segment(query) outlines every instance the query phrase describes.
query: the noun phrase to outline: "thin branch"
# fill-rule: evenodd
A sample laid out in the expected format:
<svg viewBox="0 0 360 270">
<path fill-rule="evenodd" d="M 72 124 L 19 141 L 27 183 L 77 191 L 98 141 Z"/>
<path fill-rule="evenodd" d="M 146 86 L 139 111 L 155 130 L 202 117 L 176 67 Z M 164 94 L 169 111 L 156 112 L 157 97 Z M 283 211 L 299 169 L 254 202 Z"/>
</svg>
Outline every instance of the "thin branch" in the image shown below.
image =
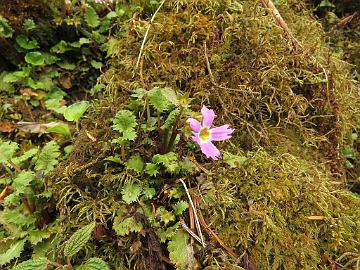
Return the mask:
<svg viewBox="0 0 360 270">
<path fill-rule="evenodd" d="M 268 9 L 272 14 L 276 21 L 279 26 L 284 30 L 286 37 L 293 47 L 295 50 L 299 45 L 301 48 L 301 45 L 292 34 L 288 26 L 282 17 L 278 10 L 275 6 L 271 0 L 261 0 L 261 3 L 262 1 L 264 7 Z"/>
<path fill-rule="evenodd" d="M 166 0 L 163 0 L 160 4 L 159 6 L 153 15 L 150 21 L 144 36 L 144 38 L 142 42 L 140 50 L 137 61 L 135 68 L 135 70 L 137 70 L 139 65 L 144 48 L 150 28 L 157 14 L 163 5 L 165 1 Z"/>
<path fill-rule="evenodd" d="M 196 226 L 201 242 L 201 243 L 204 248 L 206 247 L 203 236 L 202 234 L 200 225 L 196 210 L 193 202 L 186 185 L 183 179 L 179 179 L 183 185 L 189 200 L 191 206 L 193 210 L 195 218 L 195 222 Z"/>
</svg>

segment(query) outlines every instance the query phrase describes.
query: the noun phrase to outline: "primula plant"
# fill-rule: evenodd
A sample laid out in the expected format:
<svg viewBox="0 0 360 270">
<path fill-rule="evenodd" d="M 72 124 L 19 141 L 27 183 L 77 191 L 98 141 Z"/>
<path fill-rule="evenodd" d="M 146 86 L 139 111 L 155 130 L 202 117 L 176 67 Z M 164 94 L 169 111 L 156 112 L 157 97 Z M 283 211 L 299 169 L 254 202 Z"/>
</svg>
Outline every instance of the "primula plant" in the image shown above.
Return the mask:
<svg viewBox="0 0 360 270">
<path fill-rule="evenodd" d="M 111 141 L 115 146 L 115 155 L 107 158 L 110 162 L 115 162 L 125 169 L 128 175 L 121 190 L 121 198 L 124 203 L 123 207 L 119 208 L 113 224 L 113 228 L 119 237 L 127 237 L 141 233 L 149 226 L 155 230 L 160 243 L 166 244 L 171 261 L 179 269 L 187 269 L 195 266 L 194 252 L 193 248 L 188 241 L 189 237 L 188 233 L 182 230 L 180 225 L 187 216 L 186 211 L 189 206 L 188 198 L 181 181 L 188 179 L 189 183 L 194 181 L 196 176 L 200 174 L 202 166 L 195 160 L 204 161 L 202 155 L 194 154 L 193 149 L 188 144 L 193 145 L 192 140 L 198 143 L 202 152 L 209 158 L 216 160 L 220 157 L 220 152 L 211 142 L 229 139 L 233 130 L 227 125 L 211 128 L 215 117 L 215 112 L 204 106 L 201 111 L 203 119 L 201 123 L 190 116 L 199 115 L 190 109 L 190 99 L 185 95 L 179 95 L 173 89 L 155 87 L 149 90 L 140 88 L 135 90 L 128 105 L 119 111 L 113 119 L 112 129 L 119 135 Z M 237 156 L 224 155 L 225 161 L 232 165 L 239 161 Z M 127 205 L 131 205 L 137 210 L 129 212 Z M 191 140 L 191 133 L 188 127 L 191 127 L 193 136 Z M 164 194 L 164 187 L 168 190 Z"/>
</svg>

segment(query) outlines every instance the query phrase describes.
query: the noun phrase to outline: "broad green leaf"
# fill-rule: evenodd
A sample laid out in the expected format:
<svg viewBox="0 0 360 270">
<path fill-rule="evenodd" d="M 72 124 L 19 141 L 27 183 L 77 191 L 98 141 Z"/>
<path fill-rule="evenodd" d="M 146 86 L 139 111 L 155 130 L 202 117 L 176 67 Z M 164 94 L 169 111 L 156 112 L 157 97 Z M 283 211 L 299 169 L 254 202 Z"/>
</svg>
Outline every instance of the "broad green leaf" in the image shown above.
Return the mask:
<svg viewBox="0 0 360 270">
<path fill-rule="evenodd" d="M 101 259 L 99 258 L 94 257 L 89 259 L 83 264 L 77 267 L 76 266 L 76 270 L 110 270 L 110 269 L 107 263 Z"/>
<path fill-rule="evenodd" d="M 34 39 L 30 39 L 24 35 L 18 35 L 16 38 L 16 43 L 22 48 L 28 50 L 30 50 L 38 48 L 38 44 L 36 40 Z"/>
<path fill-rule="evenodd" d="M 2 216 L 7 222 L 17 226 L 20 228 L 25 227 L 29 227 L 35 223 L 36 219 L 37 218 L 33 215 L 25 215 L 17 208 L 16 208 L 13 210 L 7 208 L 3 210 Z"/>
<path fill-rule="evenodd" d="M 61 62 L 56 64 L 58 65 L 58 66 L 66 70 L 75 70 L 76 66 L 75 64 L 67 62 Z"/>
<path fill-rule="evenodd" d="M 235 168 L 243 165 L 247 159 L 246 157 L 232 154 L 227 152 L 224 152 L 223 157 L 224 162 L 228 164 L 230 167 L 231 168 Z"/>
<path fill-rule="evenodd" d="M 129 217 L 123 220 L 122 217 L 119 216 L 114 219 L 113 228 L 117 235 L 122 236 L 124 236 L 130 233 L 131 232 L 139 232 L 141 231 L 143 227 L 142 224 L 135 221 L 134 217 Z"/>
<path fill-rule="evenodd" d="M 88 6 L 85 12 L 85 20 L 90 27 L 95 28 L 99 25 L 100 21 L 99 22 L 99 18 L 95 10 L 95 9 L 90 6 Z"/>
<path fill-rule="evenodd" d="M 74 233 L 66 243 L 64 249 L 64 254 L 66 257 L 70 257 L 76 254 L 89 240 L 95 227 L 96 224 L 97 223 L 93 222 L 81 228 Z"/>
<path fill-rule="evenodd" d="M 60 54 L 64 53 L 69 50 L 71 50 L 71 49 L 67 42 L 63 40 L 60 41 L 60 42 L 53 46 L 50 50 L 51 53 L 56 53 Z"/>
<path fill-rule="evenodd" d="M 48 261 L 47 259 L 43 257 L 38 257 L 40 258 L 36 258 L 25 261 L 11 268 L 11 270 L 42 270 L 46 269 L 46 265 L 47 265 Z"/>
<path fill-rule="evenodd" d="M 49 173 L 58 163 L 58 159 L 60 155 L 59 146 L 56 141 L 50 141 L 44 146 L 39 155 L 38 158 L 35 163 L 35 170 L 39 171 L 42 170 L 46 173 L 45 174 Z"/>
<path fill-rule="evenodd" d="M 175 264 L 176 268 L 176 269 L 183 270 L 190 269 L 194 269 L 195 262 L 194 253 L 192 246 L 188 243 L 188 234 L 187 234 L 180 230 L 179 229 L 171 239 L 168 244 L 169 257 L 171 261 Z"/>
<path fill-rule="evenodd" d="M 42 65 L 45 63 L 45 58 L 42 54 L 41 52 L 28 52 L 25 57 L 25 61 L 30 64 L 35 66 Z"/>
<path fill-rule="evenodd" d="M 77 103 L 75 103 L 66 108 L 64 112 L 64 116 L 67 121 L 78 121 L 88 108 L 89 108 L 90 104 L 88 101 L 81 101 Z"/>
<path fill-rule="evenodd" d="M 62 123 L 60 123 L 52 127 L 47 128 L 46 130 L 47 132 L 61 134 L 65 136 L 71 137 L 71 132 L 69 128 L 68 124 Z"/>
<path fill-rule="evenodd" d="M 132 156 L 131 157 L 126 163 L 127 170 L 128 169 L 133 170 L 138 173 L 141 173 L 144 167 L 144 163 L 141 157 L 137 154 Z"/>
<path fill-rule="evenodd" d="M 31 244 L 34 245 L 35 245 L 41 242 L 45 239 L 49 238 L 53 233 L 50 231 L 44 229 L 42 230 L 34 229 L 29 232 L 28 238 Z"/>
<path fill-rule="evenodd" d="M 129 182 L 124 185 L 122 190 L 121 192 L 123 201 L 124 201 L 128 204 L 129 204 L 137 200 L 141 194 L 142 190 L 142 189 L 139 184 L 131 182 Z"/>
<path fill-rule="evenodd" d="M 23 252 L 25 241 L 27 240 L 18 240 L 12 244 L 8 250 L 1 254 L 0 255 L 0 266 L 2 266 L 8 263 L 15 258 L 16 258 L 20 257 L 22 250 Z"/>
</svg>

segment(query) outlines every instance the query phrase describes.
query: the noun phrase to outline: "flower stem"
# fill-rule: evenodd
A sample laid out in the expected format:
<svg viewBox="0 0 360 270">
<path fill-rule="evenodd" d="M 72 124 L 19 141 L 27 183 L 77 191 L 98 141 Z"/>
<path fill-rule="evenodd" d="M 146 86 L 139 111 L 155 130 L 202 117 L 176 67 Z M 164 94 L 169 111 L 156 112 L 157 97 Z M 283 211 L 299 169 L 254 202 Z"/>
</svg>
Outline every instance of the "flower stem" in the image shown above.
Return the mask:
<svg viewBox="0 0 360 270">
<path fill-rule="evenodd" d="M 126 156 L 125 153 L 125 143 L 123 140 L 121 143 L 121 156 L 123 161 L 125 161 Z"/>
<path fill-rule="evenodd" d="M 178 134 L 177 129 L 179 120 L 180 120 L 183 110 L 183 108 L 181 107 L 178 115 L 174 123 L 172 130 L 171 136 L 168 144 L 166 148 L 165 153 L 167 153 L 171 151 L 174 145 L 175 140 Z"/>
</svg>

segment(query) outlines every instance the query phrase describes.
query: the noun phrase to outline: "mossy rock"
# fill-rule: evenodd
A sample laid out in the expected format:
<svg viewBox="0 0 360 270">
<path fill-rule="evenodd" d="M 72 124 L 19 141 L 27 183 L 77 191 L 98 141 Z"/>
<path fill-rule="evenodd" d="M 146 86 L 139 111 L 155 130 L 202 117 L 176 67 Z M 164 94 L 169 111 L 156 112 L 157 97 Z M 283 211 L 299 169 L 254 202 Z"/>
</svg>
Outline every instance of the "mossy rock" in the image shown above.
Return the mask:
<svg viewBox="0 0 360 270">
<path fill-rule="evenodd" d="M 111 129 L 111 119 L 124 105 L 132 90 L 141 87 L 147 89 L 156 86 L 166 86 L 188 94 L 193 98 L 194 109 L 204 103 L 216 110 L 218 119 L 231 124 L 236 130 L 230 143 L 221 145 L 223 149 L 235 154 L 240 152 L 247 157 L 246 165 L 231 169 L 223 163 L 209 162 L 202 165 L 212 174 L 201 174 L 213 189 L 202 194 L 206 202 L 201 205 L 206 222 L 211 228 L 239 258 L 235 261 L 210 236 L 206 239 L 209 243 L 209 251 L 200 251 L 196 256 L 202 267 L 238 269 L 251 260 L 261 269 L 310 269 L 320 267 L 322 255 L 326 253 L 340 264 L 355 267 L 359 262 L 360 224 L 359 199 L 346 189 L 344 168 L 340 150 L 348 141 L 348 135 L 356 129 L 360 112 L 358 87 L 351 78 L 348 64 L 338 59 L 326 44 L 321 27 L 300 1 L 288 1 L 278 7 L 298 43 L 295 47 L 286 38 L 283 31 L 262 5 L 253 1 L 171 0 L 165 2 L 149 27 L 151 18 L 157 7 L 148 5 L 146 1 L 132 1 L 131 5 L 124 4 L 125 15 L 116 22 L 119 30 L 109 44 L 108 54 L 110 69 L 100 78 L 107 86 L 104 100 L 98 103 L 86 121 L 82 122 L 83 129 L 76 142 L 72 156 L 58 167 L 52 182 L 64 219 L 68 222 L 64 231 L 70 232 L 80 224 L 98 219 L 111 231 L 114 213 L 120 207 L 118 198 L 124 179 L 131 176 L 117 168 L 105 166 L 104 157 L 113 153 L 107 142 L 115 136 Z M 114 269 L 146 269 L 149 252 L 146 241 L 137 234 L 119 238 L 112 232 L 111 237 L 96 243 L 97 247 L 89 248 L 86 256 L 106 257 Z M 96 144 L 85 134 L 88 130 L 97 138 Z M 132 251 L 136 241 L 143 241 L 136 253 Z M 199 154 L 194 154 L 196 160 L 203 161 Z M 197 179 L 192 177 L 193 184 L 197 186 Z M 146 36 L 143 49 L 141 44 Z"/>
</svg>

